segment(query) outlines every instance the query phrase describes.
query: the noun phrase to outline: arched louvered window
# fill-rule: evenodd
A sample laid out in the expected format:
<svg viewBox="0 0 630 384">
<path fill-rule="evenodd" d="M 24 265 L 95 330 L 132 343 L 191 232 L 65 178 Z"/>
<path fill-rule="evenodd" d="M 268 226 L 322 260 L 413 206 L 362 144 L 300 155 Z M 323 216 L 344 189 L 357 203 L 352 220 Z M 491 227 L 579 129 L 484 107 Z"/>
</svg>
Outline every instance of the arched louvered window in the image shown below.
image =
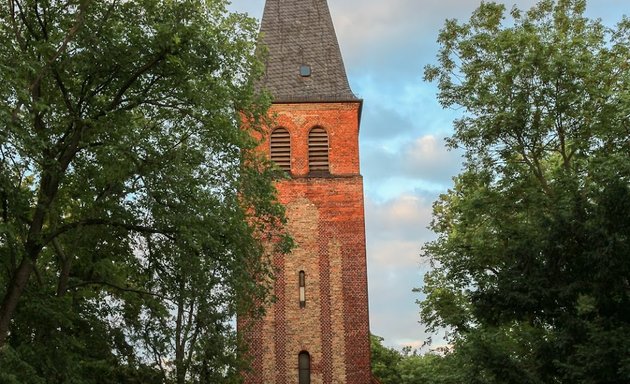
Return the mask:
<svg viewBox="0 0 630 384">
<path fill-rule="evenodd" d="M 311 368 L 310 369 L 311 362 L 310 356 L 308 352 L 302 351 L 299 355 L 298 361 L 299 365 L 299 384 L 310 384 Z"/>
<path fill-rule="evenodd" d="M 308 145 L 309 167 L 309 172 L 320 173 L 329 173 L 329 143 L 327 131 L 320 127 L 314 127 L 309 134 Z"/>
<path fill-rule="evenodd" d="M 270 148 L 271 160 L 275 162 L 279 168 L 289 173 L 291 169 L 291 150 L 290 135 L 287 129 L 281 127 L 273 130 L 271 134 L 270 143 Z"/>
</svg>

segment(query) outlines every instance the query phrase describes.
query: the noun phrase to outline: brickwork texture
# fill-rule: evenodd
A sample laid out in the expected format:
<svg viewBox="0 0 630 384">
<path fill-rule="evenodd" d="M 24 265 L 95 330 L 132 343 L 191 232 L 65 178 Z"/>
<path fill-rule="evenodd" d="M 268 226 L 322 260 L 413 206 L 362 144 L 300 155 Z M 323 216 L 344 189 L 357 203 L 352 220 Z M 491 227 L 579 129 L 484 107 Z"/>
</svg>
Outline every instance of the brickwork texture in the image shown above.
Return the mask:
<svg viewBox="0 0 630 384">
<path fill-rule="evenodd" d="M 285 127 L 291 135 L 291 178 L 278 182 L 279 199 L 287 207 L 288 225 L 297 247 L 290 255 L 272 257 L 277 273 L 273 292 L 277 299 L 247 337 L 253 362 L 252 371 L 246 374 L 245 384 L 298 384 L 298 354 L 305 351 L 311 355 L 311 384 L 367 384 L 371 382 L 363 188 L 359 165 L 358 135 L 361 102 L 331 103 L 274 104 L 270 112 L 276 127 Z M 314 127 L 324 128 L 328 134 L 330 175 L 308 175 L 308 133 Z M 305 307 L 301 309 L 299 291 L 299 271 L 305 272 Z M 269 141 L 264 141 L 259 150 L 269 152 Z"/>
</svg>

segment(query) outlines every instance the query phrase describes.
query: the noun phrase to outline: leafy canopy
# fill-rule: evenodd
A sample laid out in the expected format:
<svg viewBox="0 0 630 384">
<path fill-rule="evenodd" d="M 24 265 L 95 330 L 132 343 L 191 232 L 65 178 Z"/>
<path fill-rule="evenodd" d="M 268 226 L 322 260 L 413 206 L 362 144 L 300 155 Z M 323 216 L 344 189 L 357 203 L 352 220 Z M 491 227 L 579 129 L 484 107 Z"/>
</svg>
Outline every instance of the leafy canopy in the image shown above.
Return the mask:
<svg viewBox="0 0 630 384">
<path fill-rule="evenodd" d="M 442 347 L 443 351 L 431 351 L 425 354 L 420 354 L 409 346 L 405 347 L 400 351 L 384 346 L 382 337 L 371 335 L 371 362 L 372 374 L 383 384 L 461 384 L 467 372 L 454 354 L 444 353 L 447 349 Z"/>
<path fill-rule="evenodd" d="M 508 13 L 503 5 L 484 1 L 466 24 L 449 19 L 439 36 L 438 64 L 425 69 L 426 80 L 438 82 L 438 97 L 443 106 L 462 108 L 463 116 L 454 122 L 454 133 L 449 143 L 466 151 L 464 171 L 455 178 L 455 186 L 435 202 L 432 228 L 440 237 L 424 247 L 434 269 L 425 276 L 425 300 L 420 303 L 422 319 L 433 329 L 449 328 L 458 354 L 470 369 L 467 382 L 482 383 L 626 383 L 630 378 L 630 280 L 630 23 L 625 16 L 615 28 L 585 17 L 586 0 L 543 0 L 527 12 L 514 8 Z"/>
<path fill-rule="evenodd" d="M 280 247 L 288 244 L 283 234 L 283 210 L 276 200 L 270 165 L 255 153 L 251 131 L 259 129 L 269 101 L 255 93 L 254 84 L 262 69 L 255 53 L 257 22 L 243 15 L 227 13 L 225 0 L 58 1 L 13 0 L 0 3 L 0 328 L 0 382 L 45 383 L 224 382 L 235 379 L 240 368 L 232 322 L 235 312 L 254 310 L 267 299 L 269 268 L 263 256 L 263 242 L 271 240 Z"/>
</svg>

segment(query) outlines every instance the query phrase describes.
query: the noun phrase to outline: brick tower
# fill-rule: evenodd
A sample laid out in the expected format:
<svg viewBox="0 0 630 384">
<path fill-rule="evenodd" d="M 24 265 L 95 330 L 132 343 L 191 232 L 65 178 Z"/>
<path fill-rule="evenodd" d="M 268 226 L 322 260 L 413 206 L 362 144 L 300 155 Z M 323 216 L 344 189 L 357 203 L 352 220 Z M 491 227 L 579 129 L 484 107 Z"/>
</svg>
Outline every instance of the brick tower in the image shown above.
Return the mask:
<svg viewBox="0 0 630 384">
<path fill-rule="evenodd" d="M 273 257 L 277 272 L 274 291 L 277 300 L 267 311 L 265 318 L 254 326 L 249 342 L 253 360 L 253 371 L 246 376 L 245 384 L 367 384 L 371 382 L 364 216 L 363 183 L 360 173 L 358 139 L 362 103 L 350 89 L 328 6 L 326 0 L 266 0 L 260 36 L 268 51 L 264 84 L 275 98 L 270 113 L 275 121 L 263 148 L 278 165 L 288 173 L 289 179 L 278 183 L 279 198 L 286 207 L 290 231 L 298 247 L 289 255 Z"/>
</svg>

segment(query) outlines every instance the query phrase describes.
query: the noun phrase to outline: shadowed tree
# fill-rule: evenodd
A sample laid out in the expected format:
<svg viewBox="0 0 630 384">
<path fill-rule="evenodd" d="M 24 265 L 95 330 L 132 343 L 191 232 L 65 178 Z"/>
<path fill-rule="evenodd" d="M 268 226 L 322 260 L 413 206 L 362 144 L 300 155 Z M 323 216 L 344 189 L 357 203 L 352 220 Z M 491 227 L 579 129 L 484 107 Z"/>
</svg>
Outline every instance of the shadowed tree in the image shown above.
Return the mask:
<svg viewBox="0 0 630 384">
<path fill-rule="evenodd" d="M 270 166 L 252 151 L 257 145 L 248 131 L 258 129 L 269 102 L 255 94 L 253 85 L 262 69 L 254 54 L 257 29 L 254 19 L 226 12 L 226 0 L 194 1 L 52 1 L 12 0 L 0 3 L 0 325 L 0 381 L 30 383 L 189 382 L 225 380 L 239 365 L 230 320 L 236 312 L 264 303 L 268 287 L 261 284 L 269 274 L 261 243 L 274 238 L 283 247 L 283 209 L 276 203 Z M 247 128 L 241 128 L 240 119 L 248 120 Z"/>
<path fill-rule="evenodd" d="M 542 1 L 526 13 L 515 8 L 507 15 L 504 5 L 483 2 L 466 24 L 448 20 L 439 37 L 438 65 L 426 67 L 425 78 L 438 83 L 441 105 L 462 108 L 464 116 L 456 121 L 450 146 L 466 150 L 465 170 L 455 179 L 455 187 L 435 202 L 432 228 L 440 237 L 424 247 L 434 269 L 425 276 L 426 301 L 420 302 L 423 320 L 432 328 L 445 327 L 452 329 L 457 353 L 470 371 L 466 378 L 469 383 L 627 383 L 630 379 L 630 281 L 630 75 L 630 22 L 626 17 L 613 29 L 585 17 L 585 0 Z"/>
</svg>

